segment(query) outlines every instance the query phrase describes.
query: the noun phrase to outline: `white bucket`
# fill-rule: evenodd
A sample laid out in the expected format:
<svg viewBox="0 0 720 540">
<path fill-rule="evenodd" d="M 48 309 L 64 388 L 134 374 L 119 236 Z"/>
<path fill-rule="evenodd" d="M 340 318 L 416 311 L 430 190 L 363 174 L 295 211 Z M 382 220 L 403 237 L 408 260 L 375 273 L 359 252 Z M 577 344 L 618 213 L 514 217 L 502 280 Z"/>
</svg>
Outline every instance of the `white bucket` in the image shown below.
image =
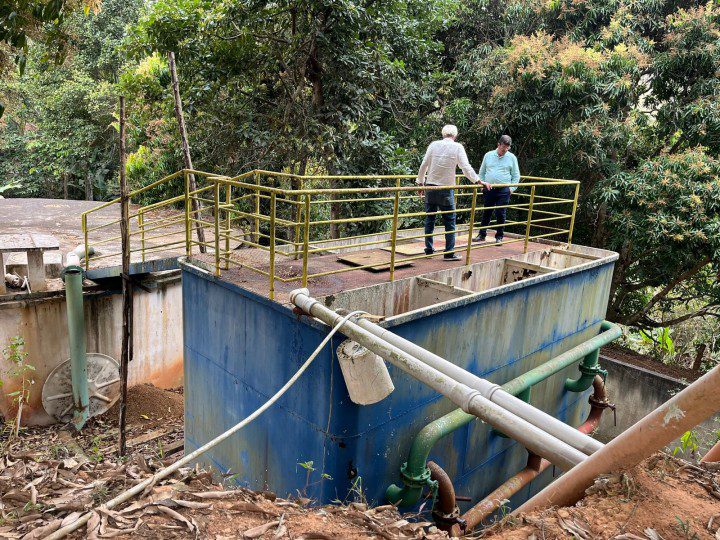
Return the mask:
<svg viewBox="0 0 720 540">
<path fill-rule="evenodd" d="M 384 361 L 377 355 L 351 340 L 346 340 L 340 344 L 337 350 L 338 359 L 351 400 L 356 404 L 365 405 L 377 403 L 386 397 L 395 389 Z"/>
</svg>

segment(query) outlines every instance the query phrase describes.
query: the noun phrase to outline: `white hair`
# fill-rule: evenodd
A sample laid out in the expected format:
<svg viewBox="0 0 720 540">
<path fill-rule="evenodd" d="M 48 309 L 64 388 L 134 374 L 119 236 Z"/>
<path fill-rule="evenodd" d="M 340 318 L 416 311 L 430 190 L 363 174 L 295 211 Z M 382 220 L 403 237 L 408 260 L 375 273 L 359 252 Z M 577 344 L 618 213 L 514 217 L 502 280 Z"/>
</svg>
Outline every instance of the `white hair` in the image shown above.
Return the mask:
<svg viewBox="0 0 720 540">
<path fill-rule="evenodd" d="M 455 138 L 458 134 L 458 130 L 456 126 L 452 125 L 448 124 L 450 125 L 445 125 L 442 129 L 442 136 L 445 137 L 451 137 Z"/>
</svg>

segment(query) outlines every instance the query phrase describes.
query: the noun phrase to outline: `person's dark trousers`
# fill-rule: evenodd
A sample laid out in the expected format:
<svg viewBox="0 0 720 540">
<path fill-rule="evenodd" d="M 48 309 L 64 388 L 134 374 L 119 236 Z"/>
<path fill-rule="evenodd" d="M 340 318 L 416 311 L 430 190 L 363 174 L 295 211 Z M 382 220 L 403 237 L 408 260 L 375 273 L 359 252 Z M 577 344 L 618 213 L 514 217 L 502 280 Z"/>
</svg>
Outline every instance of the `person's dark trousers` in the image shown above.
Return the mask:
<svg viewBox="0 0 720 540">
<path fill-rule="evenodd" d="M 496 235 L 496 240 L 502 240 L 504 233 L 504 227 L 502 226 L 506 221 L 507 208 L 492 208 L 498 206 L 504 206 L 509 203 L 511 192 L 509 187 L 499 188 L 500 189 L 483 190 L 483 205 L 486 209 L 482 212 L 481 227 L 487 227 L 490 223 L 494 212 L 497 220 Z M 479 239 L 485 239 L 487 232 L 487 228 L 481 228 L 478 234 Z"/>
<path fill-rule="evenodd" d="M 451 254 L 455 246 L 456 215 L 455 210 L 454 190 L 451 189 L 447 190 L 429 190 L 425 192 L 425 211 L 427 214 L 425 220 L 425 235 L 431 235 L 434 231 L 436 216 L 433 212 L 442 211 L 453 211 L 453 212 L 442 215 L 445 231 L 445 238 L 446 242 L 445 253 Z M 425 253 L 430 254 L 434 252 L 432 236 L 425 236 Z"/>
</svg>

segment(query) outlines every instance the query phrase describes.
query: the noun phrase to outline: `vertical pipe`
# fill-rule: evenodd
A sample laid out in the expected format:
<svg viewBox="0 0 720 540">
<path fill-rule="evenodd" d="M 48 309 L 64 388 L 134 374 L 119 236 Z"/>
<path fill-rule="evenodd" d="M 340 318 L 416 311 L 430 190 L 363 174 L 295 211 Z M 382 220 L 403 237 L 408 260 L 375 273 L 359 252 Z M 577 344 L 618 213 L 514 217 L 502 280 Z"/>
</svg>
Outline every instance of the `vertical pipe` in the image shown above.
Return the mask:
<svg viewBox="0 0 720 540">
<path fill-rule="evenodd" d="M 536 186 L 534 184 L 531 188 L 531 193 L 528 211 L 528 215 L 525 235 L 524 244 L 524 249 L 523 253 L 527 253 L 528 249 L 528 243 L 530 234 L 530 230 L 533 208 L 535 193 Z"/>
<path fill-rule="evenodd" d="M 396 188 L 399 188 L 395 192 L 393 207 L 393 212 L 391 236 L 391 250 L 390 273 L 390 281 L 394 281 L 395 262 L 396 254 L 397 231 L 399 207 L 399 197 L 400 179 L 396 179 Z"/>
<path fill-rule="evenodd" d="M 189 178 L 188 174 L 184 172 L 185 194 L 185 225 L 186 247 L 186 256 L 190 257 L 192 254 L 192 239 L 191 216 L 191 200 Z"/>
<path fill-rule="evenodd" d="M 474 227 L 474 223 L 476 210 L 477 194 L 477 186 L 474 186 L 473 189 L 472 201 L 470 219 L 469 218 L 468 236 L 465 265 L 470 265 L 470 260 L 472 244 L 472 235 Z"/>
<path fill-rule="evenodd" d="M 576 185 L 573 204 L 571 219 L 568 236 L 568 249 L 572 244 L 572 239 L 576 214 L 578 204 L 580 183 L 578 182 Z"/>
<path fill-rule="evenodd" d="M 275 231 L 276 209 L 276 194 L 273 190 L 271 194 L 270 209 L 270 248 L 269 287 L 269 297 L 272 301 L 274 298 L 275 274 Z"/>
<path fill-rule="evenodd" d="M 73 423 L 76 429 L 80 430 L 89 418 L 89 399 L 86 358 L 85 323 L 84 318 L 82 285 L 83 287 L 83 272 L 81 266 L 70 266 L 65 269 L 65 283 L 68 335 L 70 350 L 72 390 L 75 410 L 73 417 Z"/>
<path fill-rule="evenodd" d="M 226 234 L 225 241 L 225 264 L 224 269 L 229 270 L 230 246 L 231 218 L 231 214 L 230 210 L 232 190 L 232 186 L 228 183 L 226 186 L 226 206 L 227 204 L 226 213 L 227 213 L 225 230 Z"/>
<path fill-rule="evenodd" d="M 255 191 L 255 243 L 260 244 L 260 217 L 259 219 L 260 211 L 260 175 L 259 171 L 254 173 L 255 178 L 255 182 L 257 187 Z"/>
<path fill-rule="evenodd" d="M 214 179 L 214 228 L 215 260 L 215 276 L 220 276 L 220 240 L 219 229 L 220 225 L 219 218 L 219 209 L 220 187 L 219 179 Z"/>
<path fill-rule="evenodd" d="M 303 260 L 302 283 L 303 287 L 307 286 L 308 276 L 307 278 L 308 270 L 308 254 L 310 230 L 310 201 L 311 197 L 309 194 L 305 195 L 304 214 L 303 252 Z"/>
</svg>

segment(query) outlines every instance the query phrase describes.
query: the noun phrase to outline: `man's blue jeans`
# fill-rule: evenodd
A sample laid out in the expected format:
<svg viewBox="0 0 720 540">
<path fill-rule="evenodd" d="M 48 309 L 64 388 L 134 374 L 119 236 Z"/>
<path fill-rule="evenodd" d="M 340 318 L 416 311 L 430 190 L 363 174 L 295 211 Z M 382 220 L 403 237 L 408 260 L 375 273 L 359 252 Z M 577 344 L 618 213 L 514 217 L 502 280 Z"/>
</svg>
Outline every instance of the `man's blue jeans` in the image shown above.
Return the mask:
<svg viewBox="0 0 720 540">
<path fill-rule="evenodd" d="M 430 214 L 439 211 L 453 212 L 442 215 L 445 230 L 445 237 L 446 243 L 445 252 L 449 254 L 454 250 L 455 244 L 455 239 L 456 219 L 454 194 L 454 190 L 434 190 L 425 192 L 425 212 L 429 214 L 425 217 L 425 235 L 432 235 L 435 226 L 436 214 Z M 434 252 L 432 236 L 425 236 L 425 253 L 430 254 Z"/>
<path fill-rule="evenodd" d="M 482 212 L 481 227 L 487 227 L 490 223 L 494 211 L 497 221 L 496 240 L 502 240 L 504 233 L 504 227 L 502 226 L 506 221 L 507 208 L 493 208 L 497 206 L 504 206 L 508 204 L 510 199 L 511 194 L 510 187 L 498 188 L 500 189 L 483 190 L 483 204 L 486 209 Z M 485 239 L 487 232 L 487 228 L 483 228 L 479 230 L 478 238 Z"/>
</svg>

